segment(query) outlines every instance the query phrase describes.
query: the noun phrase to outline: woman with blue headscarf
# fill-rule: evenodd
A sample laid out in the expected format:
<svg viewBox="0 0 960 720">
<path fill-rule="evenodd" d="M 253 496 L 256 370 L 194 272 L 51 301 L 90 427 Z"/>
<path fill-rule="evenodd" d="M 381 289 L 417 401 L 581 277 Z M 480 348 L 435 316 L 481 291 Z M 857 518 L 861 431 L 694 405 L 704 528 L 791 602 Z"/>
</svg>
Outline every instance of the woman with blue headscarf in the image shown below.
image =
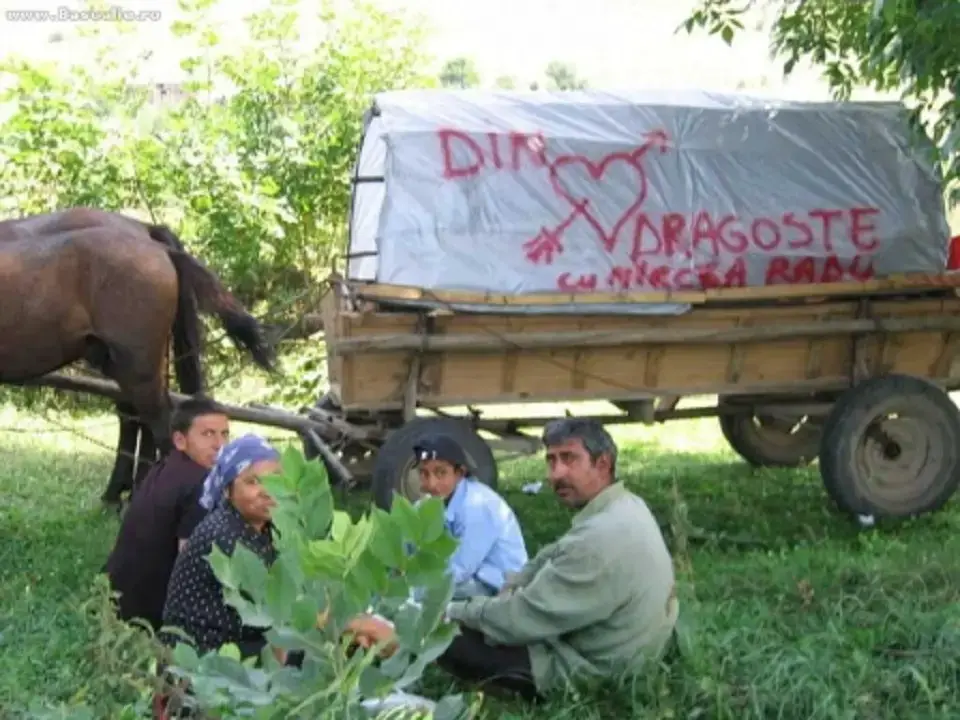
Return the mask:
<svg viewBox="0 0 960 720">
<path fill-rule="evenodd" d="M 163 617 L 163 625 L 177 627 L 190 636 L 199 655 L 215 650 L 228 643 L 236 643 L 244 657 L 258 657 L 266 645 L 265 628 L 245 626 L 236 610 L 225 603 L 222 588 L 207 559 L 214 545 L 229 557 L 239 542 L 258 555 L 268 567 L 277 558 L 270 521 L 274 501 L 261 483 L 262 476 L 280 472 L 279 453 L 258 435 L 247 434 L 222 447 L 215 464 L 205 479 L 200 502 L 209 512 L 193 533 L 175 563 L 169 583 Z M 171 633 L 160 632 L 160 639 L 172 646 L 181 638 Z"/>
</svg>

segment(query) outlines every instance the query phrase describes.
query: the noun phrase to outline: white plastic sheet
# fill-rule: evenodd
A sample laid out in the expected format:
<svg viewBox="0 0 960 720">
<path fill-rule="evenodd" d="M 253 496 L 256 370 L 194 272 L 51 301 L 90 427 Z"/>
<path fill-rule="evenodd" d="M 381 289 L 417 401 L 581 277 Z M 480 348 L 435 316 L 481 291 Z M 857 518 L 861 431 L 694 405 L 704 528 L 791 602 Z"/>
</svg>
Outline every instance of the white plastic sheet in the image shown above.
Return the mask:
<svg viewBox="0 0 960 720">
<path fill-rule="evenodd" d="M 895 103 L 795 103 L 748 96 L 700 92 L 572 93 L 466 91 L 394 91 L 376 96 L 358 161 L 351 219 L 349 278 L 429 289 L 475 290 L 503 293 L 643 291 L 854 280 L 912 271 L 940 272 L 945 268 L 948 231 L 940 179 L 912 136 L 902 107 Z M 683 306 L 643 307 L 646 312 L 679 312 Z"/>
</svg>

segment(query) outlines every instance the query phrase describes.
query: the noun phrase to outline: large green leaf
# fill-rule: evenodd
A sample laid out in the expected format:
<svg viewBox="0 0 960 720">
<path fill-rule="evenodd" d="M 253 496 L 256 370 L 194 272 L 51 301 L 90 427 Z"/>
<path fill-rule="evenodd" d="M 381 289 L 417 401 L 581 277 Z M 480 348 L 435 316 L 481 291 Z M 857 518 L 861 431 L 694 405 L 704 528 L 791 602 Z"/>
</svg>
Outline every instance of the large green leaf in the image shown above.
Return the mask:
<svg viewBox="0 0 960 720">
<path fill-rule="evenodd" d="M 428 497 L 420 502 L 417 509 L 421 528 L 419 543 L 430 544 L 440 538 L 445 529 L 445 510 L 443 502 L 439 498 Z"/>
<path fill-rule="evenodd" d="M 315 540 L 308 546 L 303 559 L 303 565 L 306 572 L 312 575 L 323 577 L 327 579 L 342 579 L 347 571 L 347 560 L 338 550 L 337 544 L 331 541 Z"/>
<path fill-rule="evenodd" d="M 266 610 L 277 623 L 284 623 L 290 621 L 302 582 L 302 573 L 295 557 L 281 555 L 274 563 L 270 569 L 265 586 L 263 602 Z"/>
<path fill-rule="evenodd" d="M 403 540 L 419 545 L 422 533 L 420 517 L 417 510 L 408 499 L 399 493 L 395 493 L 391 508 L 391 516 Z"/>
<path fill-rule="evenodd" d="M 373 530 L 369 542 L 369 549 L 375 556 L 379 560 L 385 565 L 392 568 L 404 568 L 406 561 L 406 556 L 401 528 L 397 519 L 379 508 L 373 508 Z"/>
<path fill-rule="evenodd" d="M 267 584 L 268 570 L 264 560 L 242 542 L 237 542 L 230 558 L 231 575 L 240 590 L 251 597 L 256 602 L 262 602 L 264 598 L 264 592 Z"/>
</svg>

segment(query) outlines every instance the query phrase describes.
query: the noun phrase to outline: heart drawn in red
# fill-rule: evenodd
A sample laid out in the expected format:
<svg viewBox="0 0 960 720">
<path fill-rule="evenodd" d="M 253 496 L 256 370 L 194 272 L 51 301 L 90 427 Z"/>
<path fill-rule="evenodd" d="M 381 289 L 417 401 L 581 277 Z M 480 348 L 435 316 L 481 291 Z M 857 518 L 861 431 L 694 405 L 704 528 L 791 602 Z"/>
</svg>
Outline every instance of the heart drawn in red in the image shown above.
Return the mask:
<svg viewBox="0 0 960 720">
<path fill-rule="evenodd" d="M 615 152 L 607 155 L 597 162 L 580 155 L 560 155 L 550 164 L 549 173 L 554 191 L 571 205 L 573 213 L 570 219 L 578 215 L 583 216 L 595 230 L 609 253 L 615 248 L 618 235 L 633 213 L 643 205 L 647 196 L 647 178 L 641 160 L 645 147 L 639 150 Z M 636 187 L 636 194 L 631 202 L 614 221 L 612 228 L 608 231 L 597 216 L 591 209 L 591 198 L 574 194 L 564 187 L 559 175 L 561 170 L 574 166 L 582 166 L 593 181 L 598 182 L 602 180 L 606 172 L 615 163 L 624 163 L 636 173 L 638 180 Z"/>
</svg>

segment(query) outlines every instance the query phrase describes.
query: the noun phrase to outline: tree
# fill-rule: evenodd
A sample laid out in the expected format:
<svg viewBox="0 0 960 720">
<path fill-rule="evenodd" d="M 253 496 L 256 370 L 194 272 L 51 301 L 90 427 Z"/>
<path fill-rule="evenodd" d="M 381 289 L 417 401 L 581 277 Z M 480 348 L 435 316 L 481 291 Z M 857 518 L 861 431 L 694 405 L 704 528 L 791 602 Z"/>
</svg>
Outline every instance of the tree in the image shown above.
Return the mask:
<svg viewBox="0 0 960 720">
<path fill-rule="evenodd" d="M 514 77 L 509 75 L 502 75 L 497 77 L 494 83 L 495 87 L 500 89 L 511 90 L 516 88 L 516 81 Z"/>
<path fill-rule="evenodd" d="M 465 57 L 459 57 L 446 61 L 439 75 L 439 79 L 442 86 L 448 88 L 468 88 L 477 87 L 480 83 L 480 76 L 473 60 Z"/>
<path fill-rule="evenodd" d="M 571 64 L 559 61 L 553 61 L 548 64 L 545 72 L 550 88 L 558 90 L 579 90 L 587 88 L 588 84 L 586 80 L 578 76 L 575 67 Z"/>
<path fill-rule="evenodd" d="M 783 72 L 787 77 L 803 59 L 822 69 L 823 75 L 838 100 L 848 99 L 857 86 L 867 86 L 881 92 L 899 91 L 905 105 L 911 109 L 914 123 L 925 128 L 937 147 L 937 158 L 955 203 L 960 201 L 960 45 L 960 2 L 953 0 L 875 0 L 871 2 L 847 0 L 788 0 L 783 2 L 774 21 L 771 34 L 773 53 L 784 60 Z M 701 0 L 700 4 L 682 26 L 689 33 L 697 29 L 705 30 L 731 44 L 742 27 L 746 13 L 756 5 L 756 0 Z"/>
</svg>

